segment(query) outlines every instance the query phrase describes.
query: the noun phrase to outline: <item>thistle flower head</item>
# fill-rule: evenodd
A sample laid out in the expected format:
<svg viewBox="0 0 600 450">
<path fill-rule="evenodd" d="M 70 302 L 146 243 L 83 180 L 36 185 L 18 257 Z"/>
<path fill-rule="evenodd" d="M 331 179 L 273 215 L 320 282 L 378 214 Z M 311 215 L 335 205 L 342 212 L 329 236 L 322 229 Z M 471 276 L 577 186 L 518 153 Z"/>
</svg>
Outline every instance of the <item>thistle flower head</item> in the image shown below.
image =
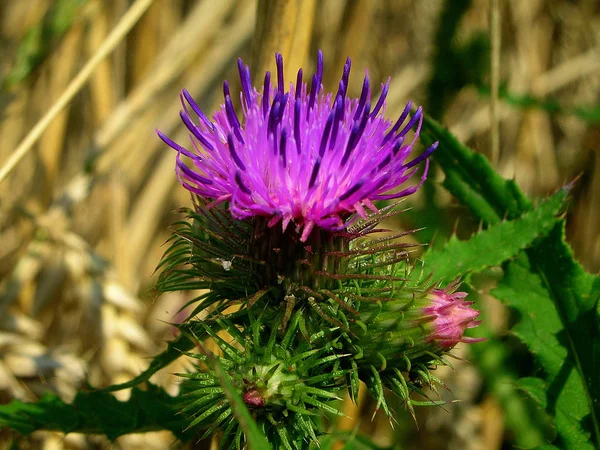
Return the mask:
<svg viewBox="0 0 600 450">
<path fill-rule="evenodd" d="M 325 93 L 322 88 L 323 58 L 319 51 L 316 71 L 309 84 L 303 81 L 303 70 L 299 70 L 295 83 L 286 84 L 283 75 L 283 58 L 276 54 L 277 79 L 272 82 L 270 73 L 266 72 L 261 90 L 253 88 L 248 67 L 238 60 L 242 91 L 240 96 L 243 118 L 241 122 L 236 113 L 228 83 L 223 84 L 224 102 L 211 121 L 185 90 L 181 94 L 182 105 L 181 118 L 190 132 L 191 146 L 181 146 L 158 131 L 162 140 L 177 151 L 177 171 L 180 182 L 185 188 L 215 204 L 229 202 L 231 214 L 237 219 L 264 217 L 270 227 L 281 222 L 284 231 L 292 222 L 305 242 L 314 227 L 334 231 L 346 228 L 350 216 L 367 217 L 366 209 L 377 211 L 372 201 L 400 198 L 414 193 L 426 178 L 429 155 L 437 148 L 435 144 L 414 159 L 409 158 L 418 137 L 423 117 L 420 106 L 410 118 L 411 102 L 407 105 L 396 122 L 384 118 L 389 81 L 383 85 L 378 100 L 371 99 L 370 79 L 367 72 L 359 98 L 349 98 L 347 93 L 351 62 L 347 59 L 337 93 Z M 407 181 L 419 170 L 418 164 L 425 161 L 420 183 L 406 186 Z M 183 156 L 191 160 L 192 165 L 186 165 Z M 407 135 L 413 130 L 412 139 Z"/>
<path fill-rule="evenodd" d="M 442 348 L 449 349 L 453 347 L 460 342 L 470 343 L 483 341 L 485 339 L 465 337 L 464 333 L 466 329 L 476 327 L 482 321 L 476 320 L 480 312 L 470 307 L 474 303 L 463 299 L 468 295 L 464 292 L 453 292 L 457 284 L 453 284 L 445 289 L 434 289 L 429 296 L 429 305 L 423 309 L 424 313 L 433 317 L 433 332 L 428 336 L 429 341 L 438 343 Z"/>
</svg>

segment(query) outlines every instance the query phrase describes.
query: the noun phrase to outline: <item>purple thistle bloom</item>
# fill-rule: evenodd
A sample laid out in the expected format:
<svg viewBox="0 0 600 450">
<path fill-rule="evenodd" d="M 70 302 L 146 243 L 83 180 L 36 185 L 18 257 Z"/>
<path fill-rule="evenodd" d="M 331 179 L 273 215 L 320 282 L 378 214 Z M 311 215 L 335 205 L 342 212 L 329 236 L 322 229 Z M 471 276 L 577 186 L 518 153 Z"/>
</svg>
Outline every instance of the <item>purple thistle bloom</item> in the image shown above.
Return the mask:
<svg viewBox="0 0 600 450">
<path fill-rule="evenodd" d="M 176 169 L 180 182 L 185 188 L 201 197 L 211 199 L 213 205 L 229 201 L 232 216 L 238 219 L 260 216 L 267 218 L 269 227 L 281 221 L 284 231 L 292 221 L 305 242 L 314 226 L 331 231 L 344 229 L 351 221 L 346 220 L 351 216 L 367 218 L 366 209 L 378 212 L 372 201 L 395 199 L 414 193 L 426 179 L 430 155 L 437 146 L 437 142 L 413 160 L 408 159 L 419 134 L 423 118 L 420 106 L 406 124 L 412 104 L 408 104 L 395 123 L 384 118 L 389 79 L 372 109 L 368 72 L 359 99 L 347 98 L 347 92 L 351 61 L 346 62 L 336 95 L 322 92 L 323 56 L 319 50 L 316 70 L 310 86 L 302 82 L 302 69 L 298 73 L 296 84 L 290 83 L 288 92 L 283 78 L 283 58 L 276 54 L 277 76 L 272 84 L 270 72 L 266 72 L 262 93 L 252 87 L 249 68 L 238 60 L 242 91 L 240 96 L 244 121 L 240 122 L 234 109 L 228 83 L 224 83 L 225 102 L 210 121 L 185 89 L 181 94 L 182 105 L 181 118 L 190 132 L 192 150 L 182 147 L 157 130 L 160 139 L 178 152 Z M 420 169 L 416 166 L 425 161 L 420 183 L 407 187 L 403 185 Z M 193 165 L 188 167 L 182 159 L 182 155 L 190 159 Z M 414 131 L 412 141 L 405 138 L 410 130 Z"/>
</svg>

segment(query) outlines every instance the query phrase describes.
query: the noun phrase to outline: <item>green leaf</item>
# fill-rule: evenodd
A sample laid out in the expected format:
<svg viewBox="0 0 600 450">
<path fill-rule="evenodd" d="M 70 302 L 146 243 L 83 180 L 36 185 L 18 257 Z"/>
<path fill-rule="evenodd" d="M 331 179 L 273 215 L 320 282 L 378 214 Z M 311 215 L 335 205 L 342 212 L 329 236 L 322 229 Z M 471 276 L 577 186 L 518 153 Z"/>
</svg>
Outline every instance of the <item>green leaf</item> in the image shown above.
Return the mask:
<svg viewBox="0 0 600 450">
<path fill-rule="evenodd" d="M 507 428 L 512 431 L 515 448 L 531 448 L 542 444 L 554 436 L 548 429 L 548 424 L 533 413 L 531 402 L 526 401 L 522 392 L 514 387 L 519 382 L 513 356 L 508 346 L 491 331 L 487 325 L 485 308 L 482 312 L 483 323 L 478 327 L 472 330 L 471 336 L 488 338 L 486 342 L 471 346 L 470 350 L 471 356 L 476 362 L 479 370 L 483 376 L 486 387 L 495 398 L 503 409 Z"/>
<path fill-rule="evenodd" d="M 30 434 L 38 428 L 38 424 L 43 423 L 50 429 L 62 431 L 66 433 L 77 428 L 79 419 L 73 408 L 65 404 L 54 394 L 48 393 L 36 403 L 25 403 L 18 400 L 14 400 L 10 403 L 5 405 L 0 405 L 0 426 L 11 428 L 23 434 Z"/>
<path fill-rule="evenodd" d="M 514 181 L 504 179 L 496 173 L 485 156 L 475 152 L 462 144 L 448 131 L 428 116 L 424 116 L 424 120 L 421 135 L 424 145 L 429 145 L 436 141 L 440 141 L 438 148 L 434 153 L 434 158 L 441 166 L 446 176 L 443 184 L 453 195 L 456 199 L 469 208 L 476 217 L 488 224 L 498 223 L 504 218 L 512 219 L 519 217 L 525 212 L 532 208 L 532 204 L 519 189 Z"/>
<path fill-rule="evenodd" d="M 138 422 L 138 407 L 133 401 L 123 402 L 116 399 L 113 395 L 106 393 L 98 393 L 94 392 L 87 394 L 81 393 L 77 395 L 73 403 L 73 407 L 81 417 L 83 428 L 92 432 L 105 434 L 109 439 L 113 440 L 122 435 L 138 430 L 138 426 L 145 430 L 145 424 Z"/>
<path fill-rule="evenodd" d="M 546 393 L 547 387 L 546 383 L 542 379 L 534 377 L 524 377 L 518 380 L 518 386 L 524 391 L 543 408 L 547 408 L 547 398 Z"/>
<path fill-rule="evenodd" d="M 67 31 L 80 15 L 77 14 L 82 6 L 88 1 L 86 0 L 56 0 L 49 9 L 43 18 L 40 23 L 29 29 L 19 46 L 13 67 L 4 80 L 5 87 L 11 87 L 25 79 L 31 72 L 35 70 L 49 53 L 56 42 Z"/>
<path fill-rule="evenodd" d="M 550 232 L 557 221 L 556 216 L 559 212 L 567 196 L 567 189 L 563 189 L 535 209 L 512 221 L 504 221 L 477 234 L 467 241 L 460 241 L 454 235 L 444 248 L 427 252 L 423 257 L 427 270 L 432 271 L 436 280 L 449 282 L 469 272 L 479 272 L 487 267 L 499 265 L 518 254 L 520 250 L 530 246 L 535 239 Z"/>
<path fill-rule="evenodd" d="M 10 428 L 26 435 L 40 429 L 64 432 L 79 432 L 89 434 L 105 434 L 111 441 L 124 434 L 161 430 L 169 430 L 178 438 L 184 440 L 190 437 L 183 432 L 181 419 L 177 414 L 178 399 L 169 395 L 162 389 L 149 384 L 147 390 L 133 389 L 128 401 L 120 401 L 108 393 L 99 391 L 87 392 L 79 392 L 71 404 L 64 403 L 57 395 L 48 393 L 36 403 L 28 403 L 17 400 L 5 405 L 0 405 L 0 427 Z"/>
<path fill-rule="evenodd" d="M 518 274 L 502 282 L 498 289 L 507 303 L 517 302 L 523 318 L 537 308 L 534 319 L 530 318 L 531 328 L 522 338 L 536 356 L 548 384 L 548 411 L 555 419 L 558 444 L 563 448 L 573 441 L 576 449 L 580 445 L 592 446 L 590 438 L 600 447 L 599 407 L 600 385 L 598 365 L 600 358 L 598 299 L 600 295 L 600 282 L 597 277 L 585 273 L 573 258 L 572 252 L 564 240 L 564 222 L 557 223 L 549 235 L 539 240 L 517 261 L 507 264 L 507 271 Z M 498 223 L 501 217 L 516 218 L 531 209 L 531 204 L 512 181 L 503 180 L 492 168 L 485 158 L 462 145 L 446 130 L 430 118 L 425 117 L 423 133 L 425 143 L 439 140 L 440 144 L 435 156 L 446 174 L 444 186 L 479 219 L 488 224 Z M 560 361 L 556 360 L 556 352 L 567 359 Z M 536 323 L 544 324 L 535 328 Z M 555 362 L 551 364 L 554 354 Z"/>
<path fill-rule="evenodd" d="M 524 254 L 506 265 L 504 278 L 493 292 L 495 296 L 520 312 L 520 321 L 512 330 L 530 349 L 543 371 L 542 378 L 545 385 L 546 409 L 554 418 L 557 435 L 557 444 L 562 448 L 593 449 L 592 438 L 598 433 L 597 422 L 597 413 L 594 409 L 594 398 L 597 399 L 598 370 L 593 366 L 598 360 L 597 350 L 599 335 L 593 312 L 592 286 L 583 279 L 574 280 L 568 277 L 568 270 L 573 268 L 574 261 L 560 258 L 559 253 L 551 256 L 545 253 L 557 249 L 551 244 L 555 236 L 549 236 L 545 245 L 540 244 L 532 253 L 533 259 Z M 538 264 L 542 255 L 549 259 L 548 264 L 561 273 L 553 281 L 535 273 L 531 260 Z M 538 381 L 531 395 L 544 407 L 544 400 L 539 391 L 541 385 Z M 579 305 L 568 305 L 566 296 L 583 300 Z M 553 233 L 562 232 L 562 226 L 558 225 Z M 569 322 L 568 315 L 575 315 L 576 319 Z M 556 297 L 558 288 L 562 297 Z M 565 309 L 573 314 L 562 313 Z M 565 289 L 559 289 L 563 284 Z"/>
</svg>

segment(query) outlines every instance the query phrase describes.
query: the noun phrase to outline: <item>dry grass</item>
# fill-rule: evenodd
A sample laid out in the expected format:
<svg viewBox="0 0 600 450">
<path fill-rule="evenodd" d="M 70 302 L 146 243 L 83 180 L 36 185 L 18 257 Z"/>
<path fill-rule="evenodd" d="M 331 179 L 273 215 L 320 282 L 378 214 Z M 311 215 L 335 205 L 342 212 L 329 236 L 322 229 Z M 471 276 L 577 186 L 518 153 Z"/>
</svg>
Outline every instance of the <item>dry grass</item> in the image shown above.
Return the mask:
<svg viewBox="0 0 600 450">
<path fill-rule="evenodd" d="M 218 105 L 221 79 L 235 79 L 235 57 L 253 58 L 253 75 L 271 65 L 270 54 L 280 48 L 291 70 L 298 65 L 311 66 L 316 48 L 325 50 L 328 88 L 333 88 L 346 56 L 353 57 L 352 93 L 360 90 L 360 74 L 368 66 L 373 82 L 393 76 L 387 114 L 397 115 L 407 99 L 424 100 L 431 67 L 432 38 L 442 1 L 292 1 L 280 11 L 258 9 L 261 20 L 254 27 L 257 6 L 253 0 L 192 1 L 188 0 L 81 0 L 74 19 L 63 36 L 52 40 L 48 54 L 28 77 L 0 92 L 0 178 L 7 177 L 0 185 L 0 403 L 15 398 L 33 400 L 50 388 L 68 400 L 86 380 L 98 386 L 124 381 L 137 374 L 172 335 L 168 324 L 188 294 L 156 296 L 151 292 L 152 276 L 176 208 L 189 204 L 188 195 L 175 183 L 173 154 L 155 137 L 154 128 L 185 140 L 178 116 L 180 89 L 185 86 L 206 110 Z M 600 270 L 600 161 L 598 150 L 600 129 L 571 116 L 549 115 L 546 111 L 517 109 L 499 101 L 491 121 L 489 101 L 467 87 L 454 99 L 443 119 L 462 140 L 489 155 L 496 139 L 497 168 L 506 176 L 513 177 L 532 195 L 547 194 L 582 173 L 574 196 L 569 234 L 577 256 L 592 273 Z M 495 2 L 501 18 L 498 75 L 513 92 L 555 96 L 564 105 L 594 105 L 600 101 L 600 9 L 595 0 Z M 480 382 L 475 369 L 464 362 L 445 378 L 465 405 L 424 414 L 421 425 L 420 448 L 498 449 L 503 435 L 501 411 L 490 397 L 475 404 L 470 387 Z M 27 31 L 41 23 L 58 1 L 30 0 L 0 4 L 0 70 L 10 73 Z M 101 438 L 38 432 L 30 441 L 31 448 L 108 448 Z M 371 423 L 367 405 L 347 409 L 354 420 L 341 423 L 347 430 L 359 425 L 384 445 L 390 438 L 389 425 L 379 414 Z M 488 0 L 475 0 L 461 25 L 461 38 L 488 27 Z M 129 449 L 169 448 L 174 440 L 166 433 L 121 438 L 114 446 Z M 114 32 L 132 3 L 141 15 L 131 15 L 132 31 Z M 172 367 L 156 376 L 155 381 L 176 392 Z M 68 93 L 73 79 L 82 81 Z"/>
</svg>

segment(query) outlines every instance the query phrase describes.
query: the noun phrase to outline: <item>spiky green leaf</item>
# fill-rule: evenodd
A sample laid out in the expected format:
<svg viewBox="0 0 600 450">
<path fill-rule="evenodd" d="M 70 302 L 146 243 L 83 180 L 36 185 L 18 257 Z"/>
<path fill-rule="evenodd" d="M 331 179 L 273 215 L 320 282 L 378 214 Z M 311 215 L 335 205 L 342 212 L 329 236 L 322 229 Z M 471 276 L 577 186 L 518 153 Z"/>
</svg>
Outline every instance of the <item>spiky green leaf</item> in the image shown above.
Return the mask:
<svg viewBox="0 0 600 450">
<path fill-rule="evenodd" d="M 540 288 L 537 293 L 539 308 L 547 310 L 548 315 L 535 314 L 537 326 L 546 329 L 545 321 L 550 320 L 548 327 L 554 331 L 554 345 L 548 346 L 543 335 L 535 332 L 521 333 L 522 338 L 536 356 L 546 378 L 563 382 L 546 384 L 550 414 L 554 416 L 559 445 L 564 446 L 565 441 L 580 442 L 584 445 L 600 445 L 600 429 L 598 422 L 600 405 L 598 387 L 600 383 L 598 366 L 600 347 L 598 332 L 600 328 L 597 311 L 600 286 L 598 278 L 584 272 L 574 259 L 571 251 L 564 239 L 564 222 L 557 223 L 547 237 L 540 239 L 517 261 L 507 265 L 507 271 L 520 271 L 520 275 L 502 283 L 499 293 L 508 302 L 518 302 L 522 315 L 535 308 L 528 303 L 537 296 L 529 294 L 527 286 Z M 446 130 L 430 118 L 426 118 L 424 125 L 424 141 L 440 140 L 436 156 L 446 175 L 444 186 L 479 219 L 488 224 L 498 223 L 502 217 L 515 218 L 530 210 L 532 206 L 513 181 L 503 180 L 485 159 L 460 143 Z M 550 400 L 552 396 L 556 402 L 573 394 L 566 387 L 566 381 L 574 382 L 568 387 L 577 386 L 580 396 L 568 406 L 578 409 L 565 416 L 559 412 Z M 544 360 L 554 352 L 564 353 L 566 359 L 562 365 L 563 371 L 555 372 L 552 366 L 545 367 Z M 559 316 L 552 319 L 552 310 Z M 516 297 L 510 297 L 511 289 Z"/>
<path fill-rule="evenodd" d="M 30 434 L 39 429 L 58 431 L 66 433 L 73 432 L 92 434 L 105 434 L 111 441 L 124 434 L 161 430 L 169 430 L 180 439 L 184 440 L 190 437 L 182 429 L 181 422 L 177 415 L 178 399 L 169 395 L 159 387 L 148 385 L 147 390 L 133 389 L 130 398 L 126 401 L 119 401 L 111 394 L 99 391 L 79 392 L 72 403 L 65 403 L 57 395 L 48 393 L 37 402 L 28 403 L 17 400 L 5 405 L 0 405 L 0 426 L 13 429 L 24 434 Z"/>
<path fill-rule="evenodd" d="M 486 158 L 482 155 L 473 151 L 461 143 L 446 129 L 429 117 L 425 115 L 421 137 L 425 145 L 430 145 L 435 141 L 439 141 L 439 145 L 434 155 L 435 160 L 441 165 L 446 177 L 443 184 L 459 202 L 468 207 L 477 218 L 487 224 L 494 224 L 499 222 L 504 218 L 512 219 L 519 217 L 525 212 L 532 208 L 532 204 L 519 189 L 513 180 L 505 180 L 496 172 Z"/>
<path fill-rule="evenodd" d="M 568 194 L 568 189 L 562 189 L 556 194 L 533 210 L 526 213 L 518 219 L 503 221 L 489 228 L 478 233 L 468 240 L 462 241 L 453 236 L 444 248 L 427 252 L 423 257 L 424 265 L 427 271 L 432 271 L 435 280 L 449 282 L 462 275 L 478 272 L 488 267 L 499 265 L 505 261 L 517 255 L 519 251 L 531 245 L 534 240 L 549 233 L 557 221 L 557 216 Z"/>
<path fill-rule="evenodd" d="M 505 267 L 505 276 L 492 294 L 520 312 L 520 321 L 512 330 L 530 349 L 543 370 L 537 383 L 532 386 L 531 380 L 524 386 L 554 418 L 557 434 L 557 444 L 563 448 L 594 449 L 593 441 L 598 434 L 598 392 L 599 373 L 598 369 L 600 332 L 594 312 L 600 293 L 600 278 L 587 276 L 572 260 L 557 253 L 551 256 L 546 253 L 552 250 L 551 241 L 545 246 L 538 246 L 530 257 L 523 255 Z M 541 263 L 557 267 L 544 267 L 547 271 L 555 272 L 554 280 L 544 277 L 545 269 L 538 275 L 532 265 Z M 553 233 L 559 233 L 563 230 L 559 225 Z"/>
</svg>

